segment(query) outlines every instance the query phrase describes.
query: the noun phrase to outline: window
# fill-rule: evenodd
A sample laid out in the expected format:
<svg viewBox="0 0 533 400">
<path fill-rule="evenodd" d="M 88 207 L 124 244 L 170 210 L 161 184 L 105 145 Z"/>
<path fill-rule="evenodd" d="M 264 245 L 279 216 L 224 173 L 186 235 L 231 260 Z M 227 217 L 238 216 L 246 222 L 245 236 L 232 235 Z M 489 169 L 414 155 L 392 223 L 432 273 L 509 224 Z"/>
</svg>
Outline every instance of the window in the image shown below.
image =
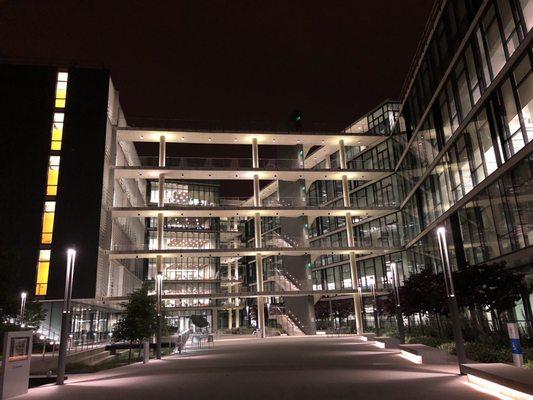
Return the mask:
<svg viewBox="0 0 533 400">
<path fill-rule="evenodd" d="M 506 155 L 508 159 L 524 146 L 524 141 L 521 129 L 520 120 L 513 91 L 511 80 L 507 79 L 500 88 L 500 103 L 502 111 L 502 115 L 504 128 L 504 138 L 503 143 Z"/>
<path fill-rule="evenodd" d="M 35 295 L 46 295 L 47 291 L 47 286 L 49 271 L 50 260 L 50 256 L 51 250 L 40 250 L 39 255 L 39 259 L 38 263 L 36 284 Z"/>
<path fill-rule="evenodd" d="M 50 156 L 49 161 L 48 175 L 47 182 L 47 190 L 46 194 L 49 196 L 55 196 L 57 193 L 58 180 L 60 160 L 60 156 Z"/>
<path fill-rule="evenodd" d="M 533 75 L 531 65 L 530 58 L 526 55 L 514 70 L 514 76 L 517 88 L 517 94 L 521 109 L 523 123 L 525 128 L 527 143 L 533 139 Z"/>
<path fill-rule="evenodd" d="M 54 223 L 55 209 L 55 201 L 46 201 L 43 216 L 42 231 L 41 244 L 50 244 L 52 241 L 53 227 Z"/>
<path fill-rule="evenodd" d="M 57 151 L 61 150 L 63 130 L 64 113 L 54 113 L 54 118 L 52 132 L 51 150 L 57 150 Z"/>
<path fill-rule="evenodd" d="M 505 55 L 502 43 L 502 39 L 495 14 L 494 7 L 491 7 L 483 19 L 485 31 L 485 36 L 489 60 L 492 68 L 492 77 L 495 77 L 503 67 L 506 61 Z"/>
<path fill-rule="evenodd" d="M 66 102 L 67 89 L 68 73 L 64 72 L 59 72 L 58 75 L 56 87 L 56 91 L 55 108 L 65 108 Z"/>
</svg>

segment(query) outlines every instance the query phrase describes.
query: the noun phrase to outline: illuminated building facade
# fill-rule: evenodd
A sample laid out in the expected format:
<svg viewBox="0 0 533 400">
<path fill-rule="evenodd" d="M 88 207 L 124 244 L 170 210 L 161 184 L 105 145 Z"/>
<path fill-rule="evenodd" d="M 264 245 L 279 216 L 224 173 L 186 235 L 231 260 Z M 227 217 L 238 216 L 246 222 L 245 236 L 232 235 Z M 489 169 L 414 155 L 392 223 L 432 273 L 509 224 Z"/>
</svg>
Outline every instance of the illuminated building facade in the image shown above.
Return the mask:
<svg viewBox="0 0 533 400">
<path fill-rule="evenodd" d="M 135 127 L 127 124 L 108 72 L 97 69 L 2 65 L 3 98 L 14 99 L 7 105 L 5 159 L 23 178 L 6 177 L 7 187 L 19 188 L 4 199 L 7 226 L 13 227 L 3 243 L 20 243 L 18 258 L 26 282 L 44 302 L 61 298 L 65 272 L 65 251 L 68 246 L 79 248 L 74 295 L 102 332 L 109 330 L 109 316 L 126 295 L 147 281 L 162 280 L 162 297 L 171 323 L 185 330 L 190 314 L 205 314 L 213 329 L 234 328 L 253 322 L 261 328 L 276 324 L 290 334 L 313 334 L 316 330 L 315 306 L 317 301 L 347 299 L 353 300 L 358 331 L 370 324 L 371 288 L 385 294 L 391 286 L 391 261 L 398 265 L 402 279 L 426 267 L 441 270 L 435 228 L 445 226 L 454 268 L 502 260 L 532 281 L 532 190 L 533 86 L 531 41 L 532 1 L 452 0 L 437 3 L 399 101 L 387 101 L 340 132 L 305 131 L 305 125 L 295 131 L 217 130 Z M 172 149 L 186 144 L 228 146 L 247 145 L 250 153 L 240 158 L 216 158 L 172 157 Z M 221 198 L 219 189 L 230 180 L 253 182 L 253 196 L 242 199 Z M 532 319 L 531 298 L 524 297 L 516 306 L 517 319 Z M 141 143 L 158 143 L 159 151 L 146 158 L 137 151 Z M 279 156 L 271 159 L 261 155 L 262 146 L 276 146 Z M 30 139 L 33 146 L 20 146 L 21 138 Z M 95 331 L 92 321 L 83 331 Z"/>
</svg>

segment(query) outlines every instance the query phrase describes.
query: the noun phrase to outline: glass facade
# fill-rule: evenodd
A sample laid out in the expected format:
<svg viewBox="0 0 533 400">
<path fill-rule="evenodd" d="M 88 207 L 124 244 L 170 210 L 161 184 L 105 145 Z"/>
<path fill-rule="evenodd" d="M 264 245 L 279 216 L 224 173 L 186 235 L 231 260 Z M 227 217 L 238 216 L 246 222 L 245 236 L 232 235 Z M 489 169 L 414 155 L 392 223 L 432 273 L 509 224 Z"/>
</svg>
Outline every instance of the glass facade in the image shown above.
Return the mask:
<svg viewBox="0 0 533 400">
<path fill-rule="evenodd" d="M 368 287 L 369 282 L 375 282 L 378 288 L 385 288 L 391 284 L 390 261 L 397 262 L 402 279 L 427 267 L 442 270 L 434 228 L 441 225 L 447 228 L 448 244 L 454 268 L 498 260 L 509 260 L 509 267 L 523 268 L 532 275 L 532 266 L 507 257 L 532 245 L 533 218 L 531 199 L 532 156 L 530 143 L 533 135 L 532 105 L 533 89 L 531 44 L 525 42 L 531 26 L 533 9 L 530 1 L 490 1 L 485 3 L 473 0 L 447 2 L 407 90 L 401 110 L 390 130 L 390 139 L 355 156 L 349 163 L 351 167 L 392 168 L 396 172 L 380 180 L 351 188 L 351 202 L 358 207 L 376 205 L 398 207 L 388 215 L 353 221 L 355 246 L 404 247 L 402 251 L 384 256 L 362 258 L 357 261 L 361 287 Z M 314 262 L 313 285 L 317 288 L 342 287 L 342 271 L 349 265 L 348 258 L 321 256 Z M 312 246 L 342 245 L 347 242 L 343 218 L 317 218 L 309 230 Z M 342 188 L 333 183 L 316 183 L 317 190 L 310 190 L 311 201 L 331 195 L 342 195 Z"/>
</svg>

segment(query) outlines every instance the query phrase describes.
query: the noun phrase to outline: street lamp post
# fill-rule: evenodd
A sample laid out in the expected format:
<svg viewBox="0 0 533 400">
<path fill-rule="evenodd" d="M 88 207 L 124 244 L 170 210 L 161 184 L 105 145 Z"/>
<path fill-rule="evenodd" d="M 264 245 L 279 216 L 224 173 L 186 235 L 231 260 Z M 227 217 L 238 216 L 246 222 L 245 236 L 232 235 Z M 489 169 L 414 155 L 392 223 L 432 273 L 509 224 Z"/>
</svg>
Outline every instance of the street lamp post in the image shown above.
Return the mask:
<svg viewBox="0 0 533 400">
<path fill-rule="evenodd" d="M 380 337 L 380 334 L 379 329 L 380 331 L 379 320 L 377 302 L 376 288 L 375 279 L 373 279 L 371 289 L 372 287 L 373 305 L 373 310 L 374 324 L 376 336 Z"/>
<path fill-rule="evenodd" d="M 445 233 L 446 233 L 444 226 L 437 229 L 437 235 L 439 246 L 440 255 L 443 266 L 444 277 L 452 326 L 460 373 L 464 373 L 462 371 L 461 365 L 466 362 L 466 353 L 461 329 L 461 325 L 457 300 L 455 293 L 449 258 Z"/>
<path fill-rule="evenodd" d="M 395 295 L 395 300 L 396 304 L 395 305 L 397 324 L 398 329 L 399 339 L 402 344 L 405 343 L 405 332 L 402 313 L 401 311 L 400 296 L 400 290 L 399 275 L 396 262 L 391 262 L 391 266 L 393 278 L 394 291 Z"/>
<path fill-rule="evenodd" d="M 26 292 L 21 292 L 21 297 L 20 316 L 20 323 L 22 327 L 24 325 L 25 311 L 26 304 L 27 294 Z"/>
<path fill-rule="evenodd" d="M 157 313 L 156 339 L 156 359 L 161 359 L 161 342 L 162 320 L 161 322 L 162 317 L 161 313 L 162 291 L 162 281 L 163 277 L 161 273 L 158 273 L 156 280 L 156 297 L 157 305 L 156 303 Z"/>
<path fill-rule="evenodd" d="M 70 310 L 72 294 L 72 288 L 74 271 L 76 254 L 76 250 L 72 249 L 68 249 L 67 254 L 67 265 L 65 287 L 64 302 L 63 307 L 61 329 L 58 359 L 58 367 L 56 383 L 58 385 L 64 385 L 64 379 L 66 363 L 68 333 L 70 322 L 71 310 Z"/>
</svg>

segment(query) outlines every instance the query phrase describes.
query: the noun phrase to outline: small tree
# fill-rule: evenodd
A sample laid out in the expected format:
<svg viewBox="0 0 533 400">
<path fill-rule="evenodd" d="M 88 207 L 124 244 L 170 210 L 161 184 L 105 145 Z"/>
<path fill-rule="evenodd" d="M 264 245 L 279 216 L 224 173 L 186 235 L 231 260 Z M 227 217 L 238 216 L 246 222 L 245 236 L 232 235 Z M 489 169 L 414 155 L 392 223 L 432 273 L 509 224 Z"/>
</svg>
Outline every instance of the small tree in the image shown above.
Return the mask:
<svg viewBox="0 0 533 400">
<path fill-rule="evenodd" d="M 119 321 L 115 324 L 113 332 L 113 340 L 117 342 L 120 341 L 126 341 L 130 343 L 129 356 L 129 362 L 131 362 L 132 347 L 133 343 L 141 343 L 154 335 L 156 331 L 157 327 L 156 296 L 148 296 L 148 288 L 145 284 L 141 289 L 133 292 L 128 296 L 128 302 L 122 305 L 124 309 L 124 313 Z"/>
<path fill-rule="evenodd" d="M 31 327 L 37 329 L 40 327 L 40 323 L 45 320 L 46 316 L 46 311 L 43 306 L 43 304 L 34 300 L 30 300 L 26 304 L 24 319 L 26 324 Z"/>
</svg>

